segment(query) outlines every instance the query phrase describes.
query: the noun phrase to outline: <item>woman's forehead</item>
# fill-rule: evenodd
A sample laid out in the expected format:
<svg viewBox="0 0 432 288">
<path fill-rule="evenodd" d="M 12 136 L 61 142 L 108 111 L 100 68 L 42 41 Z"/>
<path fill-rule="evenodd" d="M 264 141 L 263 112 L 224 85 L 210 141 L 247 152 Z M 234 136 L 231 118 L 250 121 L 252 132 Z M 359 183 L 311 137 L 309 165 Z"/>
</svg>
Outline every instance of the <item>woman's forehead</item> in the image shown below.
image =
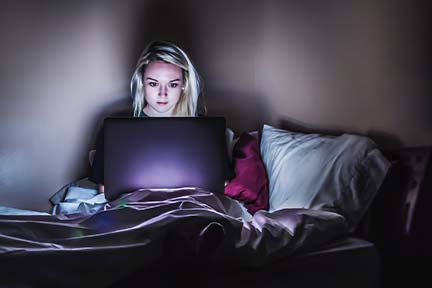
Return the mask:
<svg viewBox="0 0 432 288">
<path fill-rule="evenodd" d="M 182 77 L 182 72 L 181 68 L 174 64 L 169 63 L 159 60 L 155 61 L 153 61 L 148 64 L 145 70 L 144 77 L 146 78 L 148 77 L 156 79 L 165 79 L 169 78 L 170 80 L 177 79 L 181 79 Z"/>
</svg>

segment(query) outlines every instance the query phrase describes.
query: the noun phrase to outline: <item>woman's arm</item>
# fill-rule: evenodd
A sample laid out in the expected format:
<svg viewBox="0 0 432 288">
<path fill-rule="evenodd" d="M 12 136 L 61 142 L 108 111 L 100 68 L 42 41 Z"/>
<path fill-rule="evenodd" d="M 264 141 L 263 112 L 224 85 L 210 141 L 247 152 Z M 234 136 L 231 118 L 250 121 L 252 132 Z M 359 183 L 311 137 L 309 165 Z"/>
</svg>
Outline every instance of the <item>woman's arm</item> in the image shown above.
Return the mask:
<svg viewBox="0 0 432 288">
<path fill-rule="evenodd" d="M 98 192 L 100 193 L 104 193 L 104 185 L 102 184 L 98 184 Z"/>
</svg>

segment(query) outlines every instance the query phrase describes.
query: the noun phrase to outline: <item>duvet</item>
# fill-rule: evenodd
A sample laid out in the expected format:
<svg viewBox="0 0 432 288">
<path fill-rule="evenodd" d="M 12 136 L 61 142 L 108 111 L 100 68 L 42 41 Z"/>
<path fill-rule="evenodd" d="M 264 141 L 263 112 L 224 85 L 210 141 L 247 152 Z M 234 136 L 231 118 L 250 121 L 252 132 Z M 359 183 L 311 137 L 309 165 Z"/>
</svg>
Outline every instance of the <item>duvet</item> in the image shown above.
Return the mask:
<svg viewBox="0 0 432 288">
<path fill-rule="evenodd" d="M 168 190 L 139 190 L 126 194 L 114 201 L 100 204 L 98 209 L 94 211 L 68 214 L 0 215 L 0 287 L 105 287 L 122 279 L 135 271 L 142 271 L 164 261 L 178 261 L 196 259 L 218 265 L 253 266 L 261 266 L 302 251 L 310 249 L 347 234 L 348 228 L 345 219 L 339 214 L 327 211 L 302 209 L 285 209 L 272 212 L 259 211 L 252 216 L 248 214 L 239 202 L 228 197 L 197 189 L 184 188 Z"/>
</svg>

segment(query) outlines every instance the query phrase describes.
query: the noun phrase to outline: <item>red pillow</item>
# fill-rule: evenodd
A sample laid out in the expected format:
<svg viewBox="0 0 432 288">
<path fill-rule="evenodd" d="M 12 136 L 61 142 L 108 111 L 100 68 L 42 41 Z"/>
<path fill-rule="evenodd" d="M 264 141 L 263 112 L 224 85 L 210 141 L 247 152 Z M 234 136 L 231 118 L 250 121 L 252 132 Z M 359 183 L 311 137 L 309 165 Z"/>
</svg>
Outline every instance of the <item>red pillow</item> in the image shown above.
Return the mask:
<svg viewBox="0 0 432 288">
<path fill-rule="evenodd" d="M 244 203 L 246 208 L 252 215 L 259 210 L 266 210 L 268 207 L 268 182 L 264 165 L 261 159 L 258 142 L 258 139 L 247 133 L 243 133 L 233 148 L 232 156 L 234 169 L 236 175 L 228 184 L 225 188 L 224 194 Z"/>
</svg>

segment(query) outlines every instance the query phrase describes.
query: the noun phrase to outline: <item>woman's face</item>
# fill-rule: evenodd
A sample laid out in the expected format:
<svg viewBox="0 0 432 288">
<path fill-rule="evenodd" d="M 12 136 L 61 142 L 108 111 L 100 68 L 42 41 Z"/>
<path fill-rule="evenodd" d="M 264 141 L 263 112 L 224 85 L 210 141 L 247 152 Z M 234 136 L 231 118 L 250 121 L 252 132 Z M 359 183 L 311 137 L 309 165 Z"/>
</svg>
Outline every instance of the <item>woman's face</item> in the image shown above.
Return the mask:
<svg viewBox="0 0 432 288">
<path fill-rule="evenodd" d="M 143 78 L 146 105 L 143 110 L 146 115 L 151 116 L 172 116 L 173 111 L 180 97 L 182 90 L 183 77 L 181 68 L 173 64 L 160 61 L 153 61 L 148 64 L 145 70 Z"/>
</svg>

